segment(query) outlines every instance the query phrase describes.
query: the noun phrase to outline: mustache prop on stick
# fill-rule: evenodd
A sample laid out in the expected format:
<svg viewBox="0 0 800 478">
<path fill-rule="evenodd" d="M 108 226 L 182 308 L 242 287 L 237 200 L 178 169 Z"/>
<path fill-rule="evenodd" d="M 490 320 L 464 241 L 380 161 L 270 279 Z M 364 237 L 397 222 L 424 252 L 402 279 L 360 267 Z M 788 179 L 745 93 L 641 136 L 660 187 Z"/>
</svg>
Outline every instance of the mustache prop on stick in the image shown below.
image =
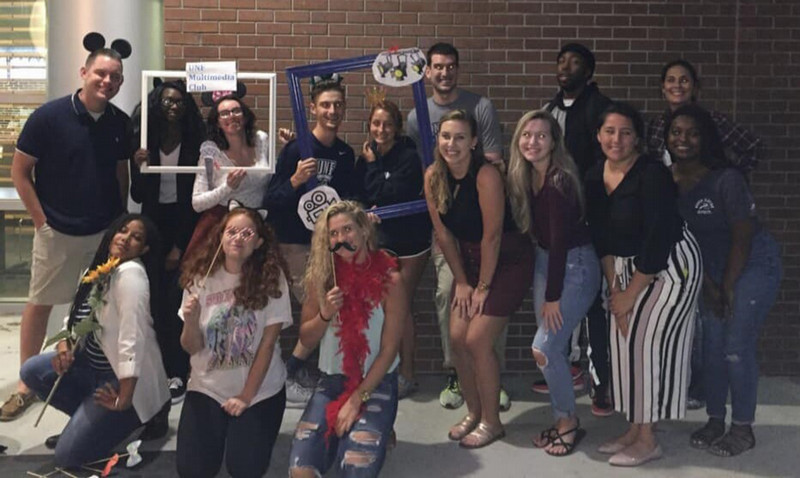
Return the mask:
<svg viewBox="0 0 800 478">
<path fill-rule="evenodd" d="M 330 251 L 333 253 L 337 252 L 339 249 L 344 248 L 349 251 L 352 252 L 356 252 L 357 248 L 351 244 L 345 241 L 344 242 L 340 242 L 336 243 L 334 247 L 330 248 Z"/>
</svg>

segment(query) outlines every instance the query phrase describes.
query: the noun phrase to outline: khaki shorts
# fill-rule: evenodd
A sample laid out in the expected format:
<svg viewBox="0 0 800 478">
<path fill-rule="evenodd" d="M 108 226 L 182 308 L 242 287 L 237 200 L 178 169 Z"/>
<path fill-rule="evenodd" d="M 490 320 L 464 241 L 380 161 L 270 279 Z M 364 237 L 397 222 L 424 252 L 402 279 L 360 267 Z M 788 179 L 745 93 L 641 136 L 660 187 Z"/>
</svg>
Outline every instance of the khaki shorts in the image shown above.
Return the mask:
<svg viewBox="0 0 800 478">
<path fill-rule="evenodd" d="M 68 303 L 72 301 L 82 272 L 90 265 L 105 231 L 87 236 L 70 236 L 54 230 L 46 224 L 35 232 L 33 241 L 31 275 L 29 290 L 29 303 L 40 305 L 51 305 Z"/>
</svg>

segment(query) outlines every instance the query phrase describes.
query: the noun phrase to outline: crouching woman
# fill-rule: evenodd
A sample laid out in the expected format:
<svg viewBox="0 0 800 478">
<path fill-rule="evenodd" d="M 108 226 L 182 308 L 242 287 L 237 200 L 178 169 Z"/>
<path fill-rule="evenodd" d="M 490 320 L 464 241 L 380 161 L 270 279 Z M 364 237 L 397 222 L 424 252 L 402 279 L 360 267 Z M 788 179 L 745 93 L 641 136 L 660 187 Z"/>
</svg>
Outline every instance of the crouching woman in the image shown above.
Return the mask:
<svg viewBox="0 0 800 478">
<path fill-rule="evenodd" d="M 304 346 L 313 349 L 319 345 L 319 367 L 323 375 L 297 426 L 290 454 L 290 477 L 312 477 L 322 475 L 336 462 L 338 476 L 378 476 L 386 455 L 386 446 L 397 413 L 398 391 L 397 372 L 399 344 L 407 314 L 407 302 L 394 259 L 376 248 L 375 230 L 364 211 L 354 202 L 344 201 L 330 206 L 318 219 L 313 237 L 310 257 L 304 281 L 306 299 L 303 306 L 300 339 Z"/>
</svg>

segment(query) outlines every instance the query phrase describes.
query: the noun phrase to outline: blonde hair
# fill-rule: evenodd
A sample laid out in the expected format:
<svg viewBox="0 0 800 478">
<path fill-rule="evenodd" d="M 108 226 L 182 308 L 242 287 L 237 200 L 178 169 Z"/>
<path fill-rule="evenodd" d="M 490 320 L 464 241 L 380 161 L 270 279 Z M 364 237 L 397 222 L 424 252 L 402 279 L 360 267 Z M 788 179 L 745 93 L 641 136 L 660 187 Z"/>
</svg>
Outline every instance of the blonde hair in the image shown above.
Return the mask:
<svg viewBox="0 0 800 478">
<path fill-rule="evenodd" d="M 431 172 L 429 178 L 431 198 L 436 206 L 436 210 L 441 214 L 446 214 L 453 199 L 450 190 L 448 182 L 448 167 L 440 152 L 438 144 L 438 134 L 437 137 L 437 143 L 434 149 L 434 161 L 430 168 Z M 469 125 L 471 134 L 473 138 L 477 136 L 477 123 L 473 117 L 463 109 L 449 111 L 441 118 L 439 124 L 439 129 L 441 132 L 441 125 L 449 121 L 462 121 Z M 482 152 L 474 150 L 470 162 L 469 174 L 476 174 L 482 163 Z"/>
<path fill-rule="evenodd" d="M 326 293 L 334 286 L 332 263 L 329 236 L 329 222 L 331 218 L 340 214 L 347 214 L 356 224 L 359 230 L 365 234 L 365 241 L 369 252 L 377 249 L 377 234 L 374 226 L 363 209 L 357 202 L 346 200 L 332 204 L 317 219 L 311 241 L 311 249 L 303 281 L 304 288 L 307 296 L 314 294 L 320 304 L 324 301 Z"/>
<path fill-rule="evenodd" d="M 519 146 L 520 138 L 525 127 L 532 120 L 542 120 L 549 124 L 554 147 L 550 155 L 550 162 L 548 173 L 553 172 L 553 184 L 561 192 L 566 195 L 570 194 L 575 195 L 582 217 L 584 212 L 584 203 L 582 185 L 577 167 L 565 147 L 561 128 L 556 119 L 544 109 L 526 112 L 518 122 L 511 143 L 511 150 L 508 173 L 506 178 L 509 201 L 514 219 L 520 230 L 525 233 L 531 233 L 531 214 L 530 197 L 533 181 L 538 175 L 537 171 L 532 166 L 523 156 Z"/>
</svg>

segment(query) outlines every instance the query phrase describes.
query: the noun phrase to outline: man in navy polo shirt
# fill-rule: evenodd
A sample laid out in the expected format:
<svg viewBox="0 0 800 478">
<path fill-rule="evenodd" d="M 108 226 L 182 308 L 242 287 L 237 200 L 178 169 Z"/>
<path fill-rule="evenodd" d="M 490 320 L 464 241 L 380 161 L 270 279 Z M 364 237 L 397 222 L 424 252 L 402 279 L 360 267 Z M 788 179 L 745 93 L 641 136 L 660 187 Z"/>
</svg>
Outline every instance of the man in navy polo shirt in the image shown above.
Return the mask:
<svg viewBox="0 0 800 478">
<path fill-rule="evenodd" d="M 122 211 L 127 199 L 128 178 L 127 161 L 130 144 L 130 128 L 128 116 L 109 102 L 118 92 L 123 82 L 123 69 L 120 55 L 114 50 L 104 48 L 91 52 L 80 72 L 84 87 L 73 94 L 47 103 L 36 110 L 28 119 L 19 137 L 12 165 L 12 179 L 20 197 L 32 219 L 35 229 L 33 245 L 29 298 L 22 315 L 20 338 L 20 363 L 39 353 L 45 337 L 48 319 L 53 305 L 71 302 L 81 273 L 90 263 L 106 228 Z M 1 408 L 0 421 L 10 421 L 21 415 L 35 399 L 33 393 L 20 381 L 16 390 Z"/>
</svg>

